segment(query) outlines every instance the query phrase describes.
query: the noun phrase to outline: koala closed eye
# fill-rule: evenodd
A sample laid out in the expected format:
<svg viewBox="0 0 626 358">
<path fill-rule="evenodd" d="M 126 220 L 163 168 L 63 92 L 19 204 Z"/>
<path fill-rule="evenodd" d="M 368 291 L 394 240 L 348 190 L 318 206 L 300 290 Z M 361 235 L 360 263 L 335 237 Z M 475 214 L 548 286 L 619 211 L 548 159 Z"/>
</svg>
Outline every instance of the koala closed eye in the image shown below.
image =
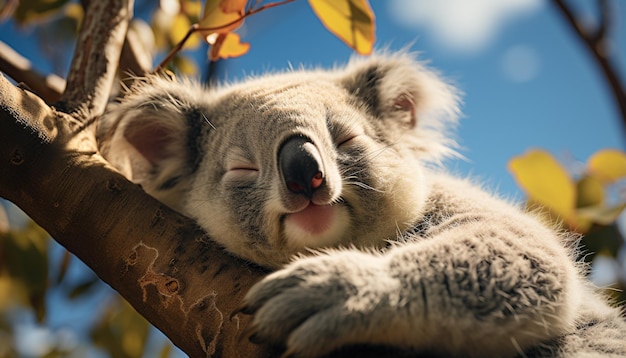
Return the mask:
<svg viewBox="0 0 626 358">
<path fill-rule="evenodd" d="M 188 80 L 178 81 L 152 76 L 135 85 L 120 104 L 106 113 L 98 128 L 99 149 L 110 162 L 151 195 L 192 218 L 230 253 L 277 271 L 250 289 L 241 312 L 255 315 L 252 331 L 253 340 L 286 347 L 288 354 L 303 357 L 322 356 L 342 347 L 361 344 L 391 346 L 412 352 L 448 356 L 626 356 L 626 323 L 620 313 L 586 282 L 572 251 L 572 238 L 543 224 L 540 220 L 466 180 L 452 176 L 436 165 L 454 154 L 455 142 L 447 133 L 459 114 L 457 90 L 408 54 L 398 53 L 351 61 L 346 67 L 332 70 L 306 70 L 267 75 L 210 90 Z"/>
<path fill-rule="evenodd" d="M 258 175 L 259 169 L 258 165 L 254 164 L 251 159 L 248 159 L 246 155 L 242 154 L 243 151 L 240 149 L 231 149 L 227 155 L 225 161 L 225 180 L 236 178 L 239 179 L 255 179 Z"/>
</svg>

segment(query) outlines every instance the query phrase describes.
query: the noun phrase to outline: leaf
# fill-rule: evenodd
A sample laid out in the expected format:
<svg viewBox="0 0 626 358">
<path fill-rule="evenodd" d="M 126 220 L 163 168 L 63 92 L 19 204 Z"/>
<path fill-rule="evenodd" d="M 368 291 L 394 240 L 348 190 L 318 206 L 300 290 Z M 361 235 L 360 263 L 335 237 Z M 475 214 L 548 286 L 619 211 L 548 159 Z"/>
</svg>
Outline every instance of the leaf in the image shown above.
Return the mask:
<svg viewBox="0 0 626 358">
<path fill-rule="evenodd" d="M 209 57 L 211 61 L 216 61 L 220 59 L 225 59 L 233 57 L 238 57 L 248 52 L 250 45 L 249 43 L 242 43 L 238 34 L 233 33 L 219 34 L 209 53 Z"/>
<path fill-rule="evenodd" d="M 0 234 L 0 240 L 2 243 L 0 259 L 5 261 L 2 266 L 8 276 L 14 283 L 18 282 L 26 289 L 27 295 L 26 301 L 20 298 L 19 302 L 32 307 L 36 315 L 37 319 L 41 322 L 45 316 L 45 297 L 48 286 L 48 249 L 47 245 L 49 236 L 44 230 L 31 221 L 26 227 L 18 231 L 10 231 L 4 234 Z"/>
<path fill-rule="evenodd" d="M 591 262 L 597 253 L 605 253 L 612 257 L 616 257 L 618 253 L 624 244 L 624 240 L 616 224 L 613 224 L 604 226 L 602 225 L 594 228 L 582 237 L 581 242 L 585 249 L 586 254 L 583 257 L 586 262 Z"/>
<path fill-rule="evenodd" d="M 191 60 L 184 56 L 178 55 L 180 56 L 175 56 L 172 62 L 172 66 L 177 70 L 176 72 L 186 75 L 196 75 L 198 72 L 198 68 L 195 61 Z"/>
<path fill-rule="evenodd" d="M 59 272 L 57 276 L 56 281 L 57 284 L 63 281 L 67 272 L 71 259 L 71 255 L 69 251 L 65 250 L 64 249 L 63 257 L 58 268 Z"/>
<path fill-rule="evenodd" d="M 576 210 L 577 216 L 579 217 L 600 225 L 609 225 L 613 224 L 617 220 L 619 216 L 626 208 L 626 203 L 621 204 L 613 207 L 596 206 L 588 207 L 581 208 Z"/>
<path fill-rule="evenodd" d="M 548 153 L 542 150 L 532 150 L 523 155 L 513 158 L 509 163 L 509 169 L 519 185 L 531 199 L 549 208 L 563 220 L 569 223 L 573 223 L 575 218 L 574 213 L 576 198 L 576 189 L 574 184 L 563 167 Z"/>
<path fill-rule="evenodd" d="M 349 46 L 359 53 L 366 55 L 371 53 L 375 39 L 375 34 L 374 15 L 367 0 L 309 0 L 309 3 L 314 12 L 326 28 Z"/>
<path fill-rule="evenodd" d="M 616 149 L 606 149 L 597 152 L 589 158 L 587 165 L 588 165 L 588 172 L 594 175 L 604 182 L 611 183 L 622 178 L 626 178 L 626 153 Z"/>
<path fill-rule="evenodd" d="M 199 21 L 202 10 L 202 5 L 203 7 L 202 1 L 198 0 L 180 0 L 180 7 L 181 11 L 185 13 L 189 18 L 192 23 L 196 23 Z"/>
<path fill-rule="evenodd" d="M 159 354 L 159 358 L 169 358 L 171 355 L 172 347 L 169 343 L 165 343 Z"/>
<path fill-rule="evenodd" d="M 108 352 L 112 357 L 129 358 L 139 358 L 143 356 L 147 341 L 150 327 L 148 322 L 140 315 L 125 301 L 118 297 L 118 301 L 113 301 L 105 310 L 101 317 L 99 322 L 92 328 L 91 335 L 92 339 L 95 344 Z"/>
<path fill-rule="evenodd" d="M 6 213 L 4 206 L 0 204 L 0 234 L 3 234 L 9 231 L 10 226 L 9 223 L 8 215 Z M 0 265 L 1 267 L 1 262 Z"/>
<path fill-rule="evenodd" d="M 101 282 L 96 276 L 77 284 L 69 290 L 68 294 L 68 298 L 73 300 L 79 298 L 88 293 L 96 286 Z"/>
<path fill-rule="evenodd" d="M 226 34 L 234 30 L 243 24 L 246 4 L 247 4 L 247 0 L 207 0 L 205 6 L 201 20 L 199 22 L 200 27 L 205 28 L 215 28 L 215 30 L 202 32 L 205 37 L 210 35 L 213 33 Z"/>
<path fill-rule="evenodd" d="M 21 0 L 13 15 L 16 21 L 21 24 L 26 24 L 42 20 L 60 11 L 64 5 L 69 1 L 67 0 Z"/>
<path fill-rule="evenodd" d="M 577 198 L 576 207 L 579 208 L 593 206 L 601 206 L 604 202 L 605 195 L 603 186 L 601 181 L 597 177 L 593 176 L 586 175 L 579 179 L 576 185 L 577 193 Z"/>
<path fill-rule="evenodd" d="M 180 14 L 175 15 L 172 21 L 170 30 L 169 31 L 169 38 L 171 44 L 176 44 L 180 42 L 185 36 L 190 29 L 192 24 L 188 16 L 182 13 L 178 13 Z M 191 36 L 185 43 L 184 48 L 189 49 L 197 48 L 200 44 L 199 38 L 195 36 Z"/>
</svg>

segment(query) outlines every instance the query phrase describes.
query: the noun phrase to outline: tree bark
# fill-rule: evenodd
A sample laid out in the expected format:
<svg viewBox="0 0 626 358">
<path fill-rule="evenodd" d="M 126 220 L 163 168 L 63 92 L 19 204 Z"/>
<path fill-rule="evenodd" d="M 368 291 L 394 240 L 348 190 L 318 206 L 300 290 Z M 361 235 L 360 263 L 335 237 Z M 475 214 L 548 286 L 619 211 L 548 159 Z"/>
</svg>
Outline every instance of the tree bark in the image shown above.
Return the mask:
<svg viewBox="0 0 626 358">
<path fill-rule="evenodd" d="M 17 88 L 0 75 L 0 195 L 18 205 L 61 244 L 83 261 L 124 297 L 144 316 L 190 356 L 260 357 L 272 355 L 269 349 L 249 343 L 241 334 L 249 317 L 235 313 L 247 289 L 265 274 L 263 270 L 230 256 L 210 240 L 194 222 L 169 209 L 143 192 L 140 188 L 119 175 L 98 153 L 92 128 L 93 121 L 102 113 L 110 92 L 128 23 L 132 15 L 132 1 L 117 0 L 104 2 L 89 1 L 66 89 L 59 102 L 52 108 L 31 92 Z"/>
</svg>

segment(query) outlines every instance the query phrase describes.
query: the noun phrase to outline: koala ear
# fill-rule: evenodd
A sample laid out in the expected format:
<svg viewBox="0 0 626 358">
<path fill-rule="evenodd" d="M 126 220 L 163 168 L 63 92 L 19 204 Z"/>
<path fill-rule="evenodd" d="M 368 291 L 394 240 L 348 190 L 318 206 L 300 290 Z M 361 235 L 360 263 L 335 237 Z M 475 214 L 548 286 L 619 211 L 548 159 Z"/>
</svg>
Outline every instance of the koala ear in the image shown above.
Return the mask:
<svg viewBox="0 0 626 358">
<path fill-rule="evenodd" d="M 437 112 L 444 115 L 455 115 L 457 111 L 457 95 L 455 89 L 438 78 L 437 74 L 415 60 L 411 55 L 404 53 L 397 53 L 388 55 L 375 55 L 366 59 L 354 59 L 346 68 L 347 75 L 343 83 L 350 93 L 362 101 L 374 115 L 384 118 L 390 116 L 397 117 L 407 127 L 415 127 L 420 119 L 421 115 Z"/>
<path fill-rule="evenodd" d="M 448 124 L 455 123 L 458 113 L 458 96 L 456 90 L 439 78 L 436 73 L 417 61 L 409 53 L 402 52 L 390 54 L 376 54 L 364 59 L 354 59 L 348 65 L 341 81 L 343 86 L 376 118 L 385 123 L 385 128 L 389 128 L 394 135 L 399 135 L 409 129 L 415 129 L 414 134 L 421 137 L 424 148 L 429 142 L 435 146 L 428 150 L 420 147 L 419 150 L 435 156 L 453 154 L 448 148 L 452 146 L 453 141 L 445 139 L 445 134 Z"/>
<path fill-rule="evenodd" d="M 104 115 L 98 123 L 98 141 L 102 155 L 117 169 L 129 179 L 141 185 L 150 194 L 175 208 L 180 196 L 176 197 L 184 187 L 186 177 L 196 169 L 199 163 L 200 149 L 188 142 L 200 129 L 200 112 L 182 110 L 179 102 L 175 105 L 166 102 L 173 97 L 162 99 L 131 96 Z"/>
<path fill-rule="evenodd" d="M 98 131 L 101 145 L 101 151 L 108 161 L 130 179 L 140 183 L 148 179 L 168 160 L 185 161 L 186 154 L 185 149 L 186 129 L 181 119 L 175 118 L 164 119 L 163 117 L 174 115 L 161 113 L 157 116 L 151 109 L 133 109 L 125 112 L 123 106 L 105 115 L 99 123 Z"/>
</svg>

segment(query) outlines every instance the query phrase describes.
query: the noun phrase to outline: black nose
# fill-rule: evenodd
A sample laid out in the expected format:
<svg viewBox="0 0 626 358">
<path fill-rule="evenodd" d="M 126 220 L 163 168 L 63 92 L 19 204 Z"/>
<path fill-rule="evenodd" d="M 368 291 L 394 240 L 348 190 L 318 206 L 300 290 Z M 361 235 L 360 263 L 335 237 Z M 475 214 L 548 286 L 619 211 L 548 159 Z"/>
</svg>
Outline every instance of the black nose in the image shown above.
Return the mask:
<svg viewBox="0 0 626 358">
<path fill-rule="evenodd" d="M 324 178 L 323 167 L 319 151 L 313 143 L 306 137 L 295 136 L 288 139 L 281 147 L 278 154 L 278 163 L 283 177 L 284 183 L 290 191 L 299 194 L 303 194 L 310 198 L 312 197 L 314 191 L 322 185 Z"/>
</svg>

